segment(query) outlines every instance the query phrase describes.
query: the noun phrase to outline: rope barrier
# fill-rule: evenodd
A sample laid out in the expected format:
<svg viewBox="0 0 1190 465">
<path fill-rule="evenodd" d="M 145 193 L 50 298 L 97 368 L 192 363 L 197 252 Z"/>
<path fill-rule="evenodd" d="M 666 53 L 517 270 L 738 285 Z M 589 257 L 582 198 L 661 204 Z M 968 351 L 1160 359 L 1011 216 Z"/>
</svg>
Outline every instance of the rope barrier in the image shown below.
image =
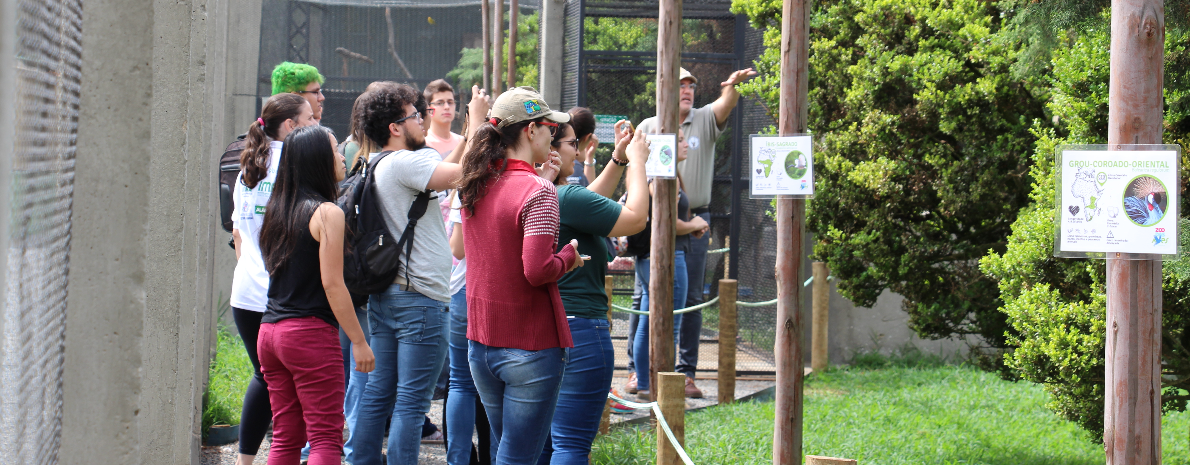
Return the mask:
<svg viewBox="0 0 1190 465">
<path fill-rule="evenodd" d="M 718 296 L 708 301 L 694 306 L 676 310 L 672 313 L 676 314 L 682 314 L 708 307 L 718 302 Z M 776 304 L 778 299 L 775 298 L 771 300 L 760 302 L 747 302 L 737 301 L 736 305 L 740 307 L 762 307 Z M 611 304 L 614 310 L 625 313 L 641 315 L 649 315 L 648 311 L 635 310 L 630 308 L 619 306 L 620 305 Z"/>
<path fill-rule="evenodd" d="M 760 307 L 765 306 L 772 305 L 776 304 L 778 299 L 775 298 L 769 301 L 759 302 L 736 302 L 736 305 L 742 307 Z"/>
<path fill-rule="evenodd" d="M 718 249 L 707 250 L 706 254 L 722 253 L 730 251 L 730 248 L 722 248 Z"/>
<path fill-rule="evenodd" d="M 718 302 L 719 297 L 717 295 L 716 297 L 704 303 L 682 309 L 674 310 L 673 314 L 682 314 L 708 307 Z M 630 313 L 640 315 L 649 315 L 649 311 L 641 311 L 612 304 L 612 307 L 617 310 L 626 313 Z"/>
<path fill-rule="evenodd" d="M 694 465 L 682 446 L 677 440 L 666 421 L 658 403 L 657 402 L 641 403 L 633 402 L 622 399 L 609 392 L 608 398 L 628 407 L 635 409 L 651 409 L 657 417 L 658 423 L 661 427 L 681 459 L 687 465 Z"/>
</svg>

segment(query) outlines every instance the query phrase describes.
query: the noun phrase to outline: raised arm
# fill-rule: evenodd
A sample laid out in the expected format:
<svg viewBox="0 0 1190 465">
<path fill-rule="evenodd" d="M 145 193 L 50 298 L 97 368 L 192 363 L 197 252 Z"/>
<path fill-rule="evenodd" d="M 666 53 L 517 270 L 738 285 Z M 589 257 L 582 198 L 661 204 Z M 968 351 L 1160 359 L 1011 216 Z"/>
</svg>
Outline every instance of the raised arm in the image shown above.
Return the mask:
<svg viewBox="0 0 1190 465">
<path fill-rule="evenodd" d="M 630 140 L 627 136 L 621 142 L 632 140 L 627 146 L 626 154 L 629 160 L 628 173 L 626 182 L 627 200 L 614 226 L 608 237 L 624 236 L 638 233 L 646 227 L 649 211 L 649 188 L 645 174 L 645 164 L 649 155 L 649 149 L 645 134 L 638 129 Z"/>
<path fill-rule="evenodd" d="M 596 178 L 587 177 L 591 181 L 587 189 L 604 197 L 611 198 L 620 180 L 621 176 L 625 170 L 624 166 L 611 161 L 605 167 L 602 173 Z M 625 149 L 632 138 L 631 121 L 621 120 L 614 125 L 615 142 L 612 156 L 613 160 L 626 161 Z M 589 150 L 593 153 L 597 140 L 595 138 Z"/>
<path fill-rule="evenodd" d="M 717 126 L 723 128 L 732 110 L 736 107 L 740 95 L 734 86 L 758 74 L 751 68 L 747 68 L 733 72 L 726 81 L 721 83 L 722 88 L 720 97 L 711 104 L 712 109 L 715 115 Z"/>
<path fill-rule="evenodd" d="M 309 225 L 311 234 L 319 243 L 319 264 L 322 284 L 334 315 L 353 345 L 353 355 L 356 361 L 356 370 L 362 372 L 370 372 L 374 367 L 375 360 L 355 313 L 349 293 L 345 285 L 343 275 L 343 260 L 345 220 L 343 211 L 333 203 L 328 202 L 320 205 L 311 219 Z"/>
<path fill-rule="evenodd" d="M 559 226 L 559 211 L 556 191 L 550 186 L 544 185 L 523 205 L 519 223 L 523 224 L 524 234 L 522 247 L 522 261 L 525 277 L 532 286 L 540 286 L 556 281 L 569 271 L 583 264 L 583 260 L 578 255 L 573 242 L 554 254 L 555 234 Z"/>
</svg>

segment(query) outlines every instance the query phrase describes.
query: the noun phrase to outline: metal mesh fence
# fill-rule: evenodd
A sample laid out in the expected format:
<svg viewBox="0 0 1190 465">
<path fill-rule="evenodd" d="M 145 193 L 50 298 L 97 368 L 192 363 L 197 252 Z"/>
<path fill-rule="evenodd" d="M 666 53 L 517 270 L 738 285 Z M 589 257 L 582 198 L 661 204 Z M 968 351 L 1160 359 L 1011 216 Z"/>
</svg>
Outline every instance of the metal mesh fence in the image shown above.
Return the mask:
<svg viewBox="0 0 1190 465">
<path fill-rule="evenodd" d="M 0 429 L 0 451 L 6 463 L 56 463 L 61 434 L 66 299 L 73 185 L 81 69 L 81 0 L 75 0 L 18 1 L 16 71 L 16 134 L 13 164 L 11 235 L 7 259 L 6 310 L 4 315 L 3 420 Z"/>
<path fill-rule="evenodd" d="M 270 77 L 274 66 L 283 61 L 306 63 L 316 67 L 326 79 L 322 89 L 325 97 L 323 123 L 341 135 L 347 134 L 352 103 L 370 82 L 385 80 L 406 83 L 420 89 L 433 80 L 447 78 L 459 93 L 468 94 L 471 83 L 457 77 L 448 78 L 448 74 L 459 68 L 464 49 L 479 49 L 482 41 L 480 1 L 476 0 L 427 1 L 423 0 L 263 0 L 257 95 L 263 99 L 271 95 Z M 519 0 L 520 16 L 530 16 L 539 9 L 541 0 Z M 481 54 L 477 52 L 472 68 L 479 68 Z"/>
</svg>

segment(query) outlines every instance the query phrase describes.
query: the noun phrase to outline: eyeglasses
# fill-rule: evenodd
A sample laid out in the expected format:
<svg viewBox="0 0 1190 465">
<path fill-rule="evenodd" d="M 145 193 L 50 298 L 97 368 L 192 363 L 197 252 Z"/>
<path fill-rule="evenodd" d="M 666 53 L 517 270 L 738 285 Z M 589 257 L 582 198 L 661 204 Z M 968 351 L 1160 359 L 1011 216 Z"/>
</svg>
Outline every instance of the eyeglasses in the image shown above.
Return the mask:
<svg viewBox="0 0 1190 465">
<path fill-rule="evenodd" d="M 301 94 L 322 94 L 322 90 L 320 87 L 319 89 L 313 90 L 302 90 L 294 91 L 294 93 Z"/>
<path fill-rule="evenodd" d="M 409 119 L 416 117 L 419 123 L 423 121 L 421 114 L 415 112 L 403 118 L 397 120 L 392 124 L 397 124 L 399 125 Z"/>
<path fill-rule="evenodd" d="M 559 124 L 545 121 L 538 122 L 538 124 L 548 127 L 552 138 L 555 136 L 559 128 Z"/>
<path fill-rule="evenodd" d="M 684 84 L 680 84 L 680 88 L 683 89 L 695 90 L 697 88 L 697 84 L 695 83 L 688 83 L 690 84 L 682 83 Z"/>
<path fill-rule="evenodd" d="M 575 139 L 559 141 L 559 146 L 562 144 L 568 144 L 572 146 L 575 150 L 579 150 L 578 149 L 579 140 L 576 137 Z"/>
<path fill-rule="evenodd" d="M 448 107 L 453 108 L 456 104 L 456 100 L 437 100 L 430 103 L 430 106 L 435 107 L 444 107 L 444 108 Z"/>
</svg>

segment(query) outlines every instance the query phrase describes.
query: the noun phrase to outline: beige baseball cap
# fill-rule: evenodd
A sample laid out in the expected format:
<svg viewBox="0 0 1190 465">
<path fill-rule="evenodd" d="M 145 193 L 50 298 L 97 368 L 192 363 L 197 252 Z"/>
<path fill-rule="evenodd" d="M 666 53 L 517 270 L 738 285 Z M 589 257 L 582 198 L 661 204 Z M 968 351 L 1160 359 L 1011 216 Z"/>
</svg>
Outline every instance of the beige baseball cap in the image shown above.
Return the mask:
<svg viewBox="0 0 1190 465">
<path fill-rule="evenodd" d="M 679 83 L 684 80 L 689 79 L 693 81 L 697 85 L 698 79 L 692 75 L 689 71 L 684 68 L 680 68 L 680 72 Z"/>
<path fill-rule="evenodd" d="M 543 117 L 553 122 L 566 123 L 570 121 L 570 114 L 562 112 L 552 111 L 543 98 L 534 88 L 525 86 L 510 89 L 501 94 L 494 102 L 489 117 L 498 119 L 497 128 L 501 129 L 510 125 Z"/>
</svg>

